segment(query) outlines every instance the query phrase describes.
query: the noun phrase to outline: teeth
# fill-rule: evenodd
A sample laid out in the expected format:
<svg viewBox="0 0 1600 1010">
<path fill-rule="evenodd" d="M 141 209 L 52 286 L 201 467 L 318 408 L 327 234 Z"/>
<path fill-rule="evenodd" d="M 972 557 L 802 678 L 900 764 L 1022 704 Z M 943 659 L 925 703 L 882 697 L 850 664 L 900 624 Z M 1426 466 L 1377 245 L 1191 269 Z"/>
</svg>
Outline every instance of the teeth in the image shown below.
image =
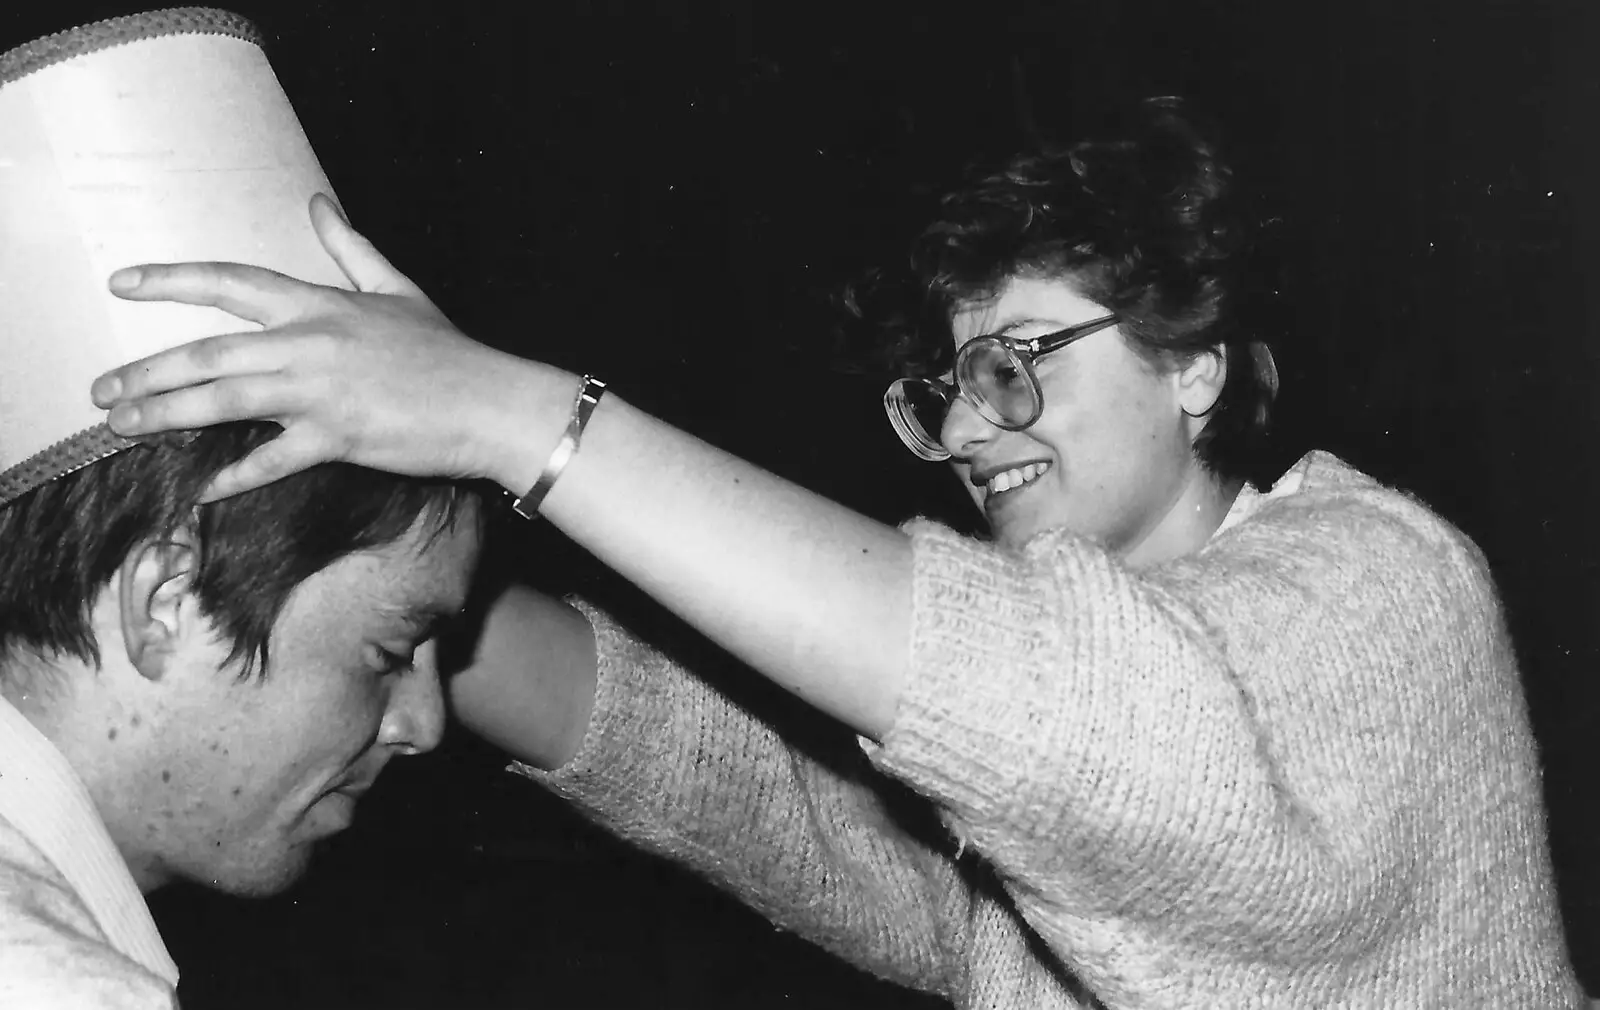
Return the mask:
<svg viewBox="0 0 1600 1010">
<path fill-rule="evenodd" d="M 1000 493 L 1030 483 L 1049 470 L 1050 463 L 1035 464 L 1031 463 L 1021 467 L 1005 471 L 994 476 L 987 483 L 987 489 L 991 494 Z"/>
</svg>

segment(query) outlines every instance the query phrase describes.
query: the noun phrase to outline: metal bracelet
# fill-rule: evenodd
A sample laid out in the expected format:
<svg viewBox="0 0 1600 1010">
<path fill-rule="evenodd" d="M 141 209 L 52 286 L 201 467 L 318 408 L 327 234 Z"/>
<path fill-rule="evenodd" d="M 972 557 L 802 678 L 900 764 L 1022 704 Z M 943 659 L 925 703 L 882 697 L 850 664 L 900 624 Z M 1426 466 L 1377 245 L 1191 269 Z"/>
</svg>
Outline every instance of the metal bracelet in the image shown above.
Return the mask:
<svg viewBox="0 0 1600 1010">
<path fill-rule="evenodd" d="M 535 484 L 523 495 L 512 502 L 511 509 L 524 518 L 531 520 L 537 516 L 539 506 L 578 449 L 583 431 L 606 388 L 605 382 L 591 375 L 584 375 L 573 406 L 568 425 Z"/>
</svg>

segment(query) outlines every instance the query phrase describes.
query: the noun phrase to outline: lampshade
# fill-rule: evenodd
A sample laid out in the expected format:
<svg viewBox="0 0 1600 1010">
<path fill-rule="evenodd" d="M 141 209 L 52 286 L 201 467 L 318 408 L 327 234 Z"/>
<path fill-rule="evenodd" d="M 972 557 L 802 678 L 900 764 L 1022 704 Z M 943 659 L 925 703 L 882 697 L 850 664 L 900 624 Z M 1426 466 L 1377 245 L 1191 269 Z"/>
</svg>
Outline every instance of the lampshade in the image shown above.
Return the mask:
<svg viewBox="0 0 1600 1010">
<path fill-rule="evenodd" d="M 0 507 L 44 483 L 132 445 L 111 432 L 89 397 L 90 382 L 107 369 L 202 336 L 254 327 L 214 308 L 118 300 L 107 291 L 107 276 L 120 267 L 147 262 L 226 260 L 260 265 L 314 282 L 350 287 L 310 229 L 309 198 L 332 190 L 262 48 L 262 37 L 248 20 L 225 11 L 182 7 L 111 19 L 41 38 L 0 55 Z"/>
</svg>

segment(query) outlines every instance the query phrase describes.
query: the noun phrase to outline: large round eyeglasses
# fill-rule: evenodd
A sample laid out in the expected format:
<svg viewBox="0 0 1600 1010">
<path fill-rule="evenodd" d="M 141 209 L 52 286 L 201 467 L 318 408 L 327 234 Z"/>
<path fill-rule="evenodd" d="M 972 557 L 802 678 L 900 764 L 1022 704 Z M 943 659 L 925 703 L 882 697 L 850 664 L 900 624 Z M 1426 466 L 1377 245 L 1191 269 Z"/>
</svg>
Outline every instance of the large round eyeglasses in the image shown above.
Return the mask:
<svg viewBox="0 0 1600 1010">
<path fill-rule="evenodd" d="M 1037 421 L 1043 411 L 1043 395 L 1033 365 L 1034 359 L 1115 324 L 1119 317 L 1113 313 L 1024 341 L 1000 335 L 978 336 L 961 345 L 954 362 L 954 384 L 927 378 L 899 378 L 884 393 L 884 406 L 892 426 L 910 451 L 925 461 L 941 461 L 951 458 L 940 440 L 948 414 L 958 397 L 967 400 L 986 420 L 1000 428 L 1013 431 L 1026 429 Z"/>
</svg>

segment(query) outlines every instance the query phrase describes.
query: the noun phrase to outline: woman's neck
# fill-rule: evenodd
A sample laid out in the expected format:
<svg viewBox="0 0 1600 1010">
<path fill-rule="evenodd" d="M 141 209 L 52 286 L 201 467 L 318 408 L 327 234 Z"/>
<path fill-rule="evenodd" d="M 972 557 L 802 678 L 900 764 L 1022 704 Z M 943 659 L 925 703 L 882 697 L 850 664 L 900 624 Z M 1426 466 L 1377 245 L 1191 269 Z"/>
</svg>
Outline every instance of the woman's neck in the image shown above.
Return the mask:
<svg viewBox="0 0 1600 1010">
<path fill-rule="evenodd" d="M 1196 462 L 1194 468 L 1161 523 L 1123 555 L 1123 559 L 1130 567 L 1139 568 L 1160 564 L 1197 551 L 1209 540 L 1227 516 L 1243 486 L 1243 480 L 1222 478 Z"/>
</svg>

